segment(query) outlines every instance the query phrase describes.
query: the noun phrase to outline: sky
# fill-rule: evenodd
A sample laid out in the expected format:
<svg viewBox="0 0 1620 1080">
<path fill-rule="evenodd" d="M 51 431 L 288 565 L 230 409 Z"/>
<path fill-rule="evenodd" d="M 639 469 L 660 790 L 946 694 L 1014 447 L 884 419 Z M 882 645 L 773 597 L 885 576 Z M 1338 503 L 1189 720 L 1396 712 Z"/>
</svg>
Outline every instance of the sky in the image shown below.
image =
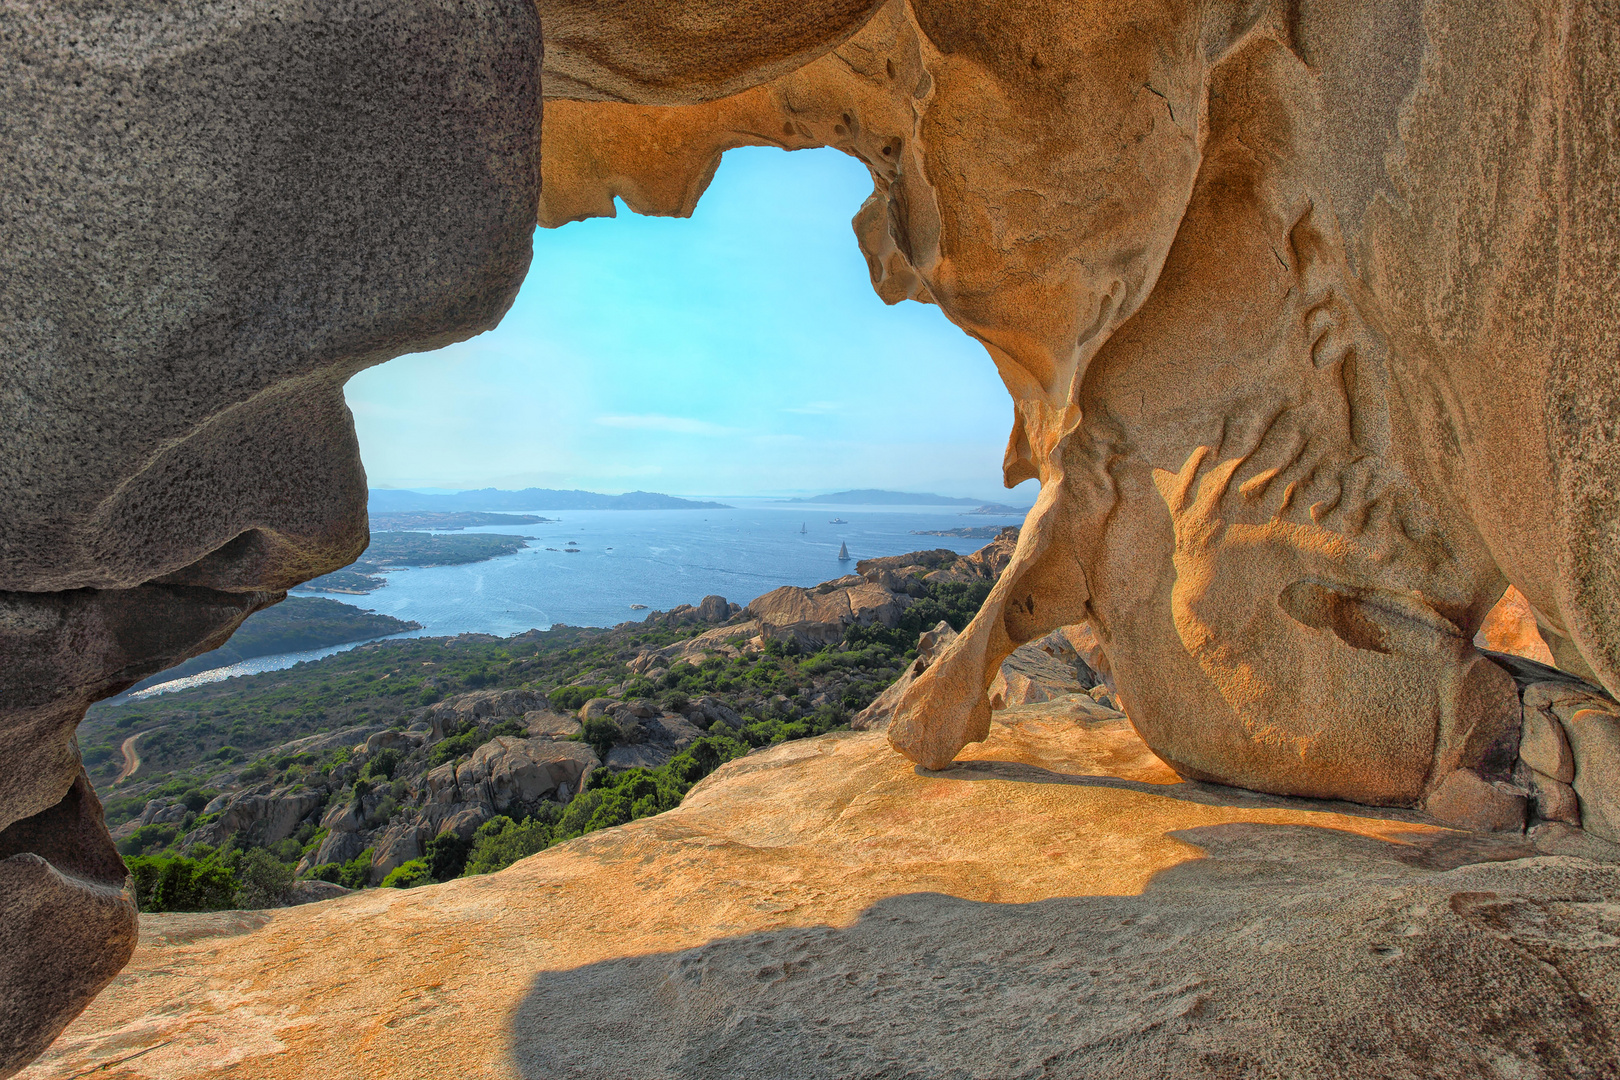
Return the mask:
<svg viewBox="0 0 1620 1080">
<path fill-rule="evenodd" d="M 791 495 L 873 486 L 1030 504 L 1035 484 L 1008 493 L 1000 484 L 1000 464 L 1012 416 L 1011 403 L 982 347 L 946 321 L 935 306 L 907 302 L 888 308 L 873 291 L 849 222 L 872 188 L 866 168 L 836 151 L 730 150 L 691 219 L 639 217 L 620 206 L 618 216 L 537 231 L 533 264 L 513 307 L 496 330 L 435 352 L 404 356 L 355 376 L 346 388 L 371 486 L 445 489 L 547 487 L 616 492 L 638 489 L 681 495 Z"/>
</svg>

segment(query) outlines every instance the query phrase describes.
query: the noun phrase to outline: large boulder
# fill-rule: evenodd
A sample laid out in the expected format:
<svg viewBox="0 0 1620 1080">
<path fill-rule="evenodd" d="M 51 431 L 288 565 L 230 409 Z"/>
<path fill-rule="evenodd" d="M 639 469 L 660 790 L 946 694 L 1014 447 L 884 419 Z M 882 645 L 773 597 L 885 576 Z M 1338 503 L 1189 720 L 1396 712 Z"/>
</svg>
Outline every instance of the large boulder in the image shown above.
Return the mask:
<svg viewBox="0 0 1620 1080">
<path fill-rule="evenodd" d="M 486 742 L 475 751 L 469 760 L 455 768 L 455 781 L 459 796 L 454 802 L 478 802 L 501 812 L 516 804 L 530 804 L 546 799 L 566 799 L 581 790 L 590 773 L 599 763 L 594 751 L 583 743 L 539 738 L 529 739 L 501 736 Z"/>
<path fill-rule="evenodd" d="M 426 722 L 431 728 L 430 741 L 436 741 L 470 722 L 497 723 L 503 720 L 523 720 L 529 713 L 550 711 L 550 703 L 545 696 L 537 691 L 519 688 L 503 690 L 480 690 L 453 696 L 426 708 L 416 715 L 418 722 Z"/>
<path fill-rule="evenodd" d="M 190 841 L 220 845 L 239 832 L 248 843 L 259 846 L 272 844 L 291 836 L 301 822 L 325 803 L 325 794 L 299 784 L 263 793 L 244 793 L 230 800 L 221 811 L 217 820 L 194 831 L 189 837 Z"/>
<path fill-rule="evenodd" d="M 989 730 L 988 687 L 1012 650 L 1059 627 L 1089 621 L 1112 663 L 1108 679 L 1151 745 L 1188 776 L 1265 791 L 1384 804 L 1421 805 L 1456 771 L 1490 771 L 1491 748 L 1516 728 L 1519 705 L 1512 681 L 1471 643 L 1507 579 L 1523 594 L 1558 667 L 1620 692 L 1620 426 L 1620 385 L 1612 365 L 1620 264 L 1612 256 L 1620 143 L 1610 87 L 1619 68 L 1607 8 L 1573 7 L 1554 34 L 1505 4 L 1268 7 L 1246 2 L 1086 9 L 1050 0 L 1015 6 L 891 2 L 835 53 L 764 86 L 707 104 L 664 110 L 590 102 L 559 103 L 548 117 L 543 222 L 611 212 L 616 194 L 644 213 L 690 213 L 721 152 L 743 140 L 794 148 L 832 146 L 870 165 L 874 189 L 853 225 L 882 299 L 925 299 L 989 348 L 1015 402 L 1003 470 L 1009 483 L 1040 477 L 1044 487 L 979 618 L 908 690 L 890 734 L 899 752 L 936 769 Z M 820 641 L 836 616 L 802 594 L 777 594 L 752 606 Z"/>
<path fill-rule="evenodd" d="M 813 649 L 842 640 L 850 627 L 856 625 L 880 625 L 892 628 L 911 601 L 907 595 L 894 593 L 857 575 L 850 575 L 809 589 L 785 585 L 751 601 L 746 610 L 747 616 L 761 624 L 763 634 L 769 638 L 794 639 L 803 647 Z"/>
</svg>

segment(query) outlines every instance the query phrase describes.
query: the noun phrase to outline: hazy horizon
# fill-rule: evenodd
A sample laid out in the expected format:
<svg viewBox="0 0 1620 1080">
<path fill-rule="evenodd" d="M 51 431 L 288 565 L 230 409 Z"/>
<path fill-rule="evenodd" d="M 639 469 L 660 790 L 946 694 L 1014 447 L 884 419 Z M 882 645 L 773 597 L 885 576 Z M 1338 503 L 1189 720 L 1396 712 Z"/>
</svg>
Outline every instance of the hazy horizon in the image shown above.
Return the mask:
<svg viewBox="0 0 1620 1080">
<path fill-rule="evenodd" d="M 403 491 L 432 495 L 493 489 L 504 491 L 522 490 L 526 488 L 548 488 L 554 490 L 584 490 L 595 494 L 621 495 L 639 491 L 693 500 L 710 500 L 730 498 L 752 500 L 791 500 L 863 489 L 842 487 L 836 488 L 811 488 L 761 492 L 692 492 L 659 490 L 643 487 L 603 487 L 583 488 L 576 485 L 565 487 L 554 485 L 524 485 L 520 488 L 483 484 L 472 487 L 401 486 L 368 482 L 369 490 Z M 955 495 L 940 491 L 907 490 L 900 488 L 875 489 L 910 495 L 934 495 L 949 498 L 971 498 L 986 504 L 1014 505 L 1027 508 L 1032 505 L 1035 485 L 1029 483 L 1011 491 L 1000 487 L 988 496 L 978 492 Z"/>
<path fill-rule="evenodd" d="M 849 222 L 872 189 L 865 167 L 834 150 L 783 152 L 748 147 L 729 152 L 692 219 L 646 218 L 629 213 L 536 232 L 534 263 L 514 305 L 497 330 L 435 352 L 405 356 L 356 375 L 346 387 L 371 487 L 399 489 L 556 488 L 611 492 L 646 490 L 684 497 L 793 497 L 848 489 L 881 488 L 1022 504 L 1034 501 L 1034 483 L 1009 493 L 1001 484 L 1000 467 L 1013 407 L 986 352 L 932 306 L 908 302 L 889 308 L 874 294 Z"/>
</svg>

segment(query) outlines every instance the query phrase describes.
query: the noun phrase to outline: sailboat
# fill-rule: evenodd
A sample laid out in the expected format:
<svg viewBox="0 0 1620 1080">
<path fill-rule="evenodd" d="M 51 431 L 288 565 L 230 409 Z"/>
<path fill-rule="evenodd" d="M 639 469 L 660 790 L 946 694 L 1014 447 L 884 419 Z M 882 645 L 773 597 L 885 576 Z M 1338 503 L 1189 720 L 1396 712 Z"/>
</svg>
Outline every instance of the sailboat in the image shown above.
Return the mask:
<svg viewBox="0 0 1620 1080">
<path fill-rule="evenodd" d="M 801 523 L 801 534 L 807 534 L 807 527 L 806 523 Z"/>
<path fill-rule="evenodd" d="M 847 549 L 847 544 L 841 542 L 840 549 L 837 557 L 839 561 L 849 561 L 851 557 Z"/>
</svg>

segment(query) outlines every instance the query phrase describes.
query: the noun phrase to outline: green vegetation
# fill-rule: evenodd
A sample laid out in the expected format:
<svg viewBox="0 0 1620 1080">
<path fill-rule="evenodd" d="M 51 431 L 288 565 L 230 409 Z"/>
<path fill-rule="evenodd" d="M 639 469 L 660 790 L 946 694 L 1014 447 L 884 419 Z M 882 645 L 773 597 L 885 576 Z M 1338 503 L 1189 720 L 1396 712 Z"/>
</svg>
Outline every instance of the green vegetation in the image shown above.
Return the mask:
<svg viewBox="0 0 1620 1080">
<path fill-rule="evenodd" d="M 586 721 L 577 737 L 605 759 L 617 745 L 640 738 L 634 717 L 675 711 L 706 733 L 660 768 L 597 769 L 570 802 L 515 805 L 468 837 L 434 836 L 420 857 L 392 870 L 383 884 L 404 887 L 493 872 L 541 849 L 676 807 L 693 785 L 724 763 L 751 750 L 838 729 L 895 679 L 913 657 L 918 634 L 942 620 L 960 630 L 983 602 L 989 582 L 928 584 L 915 579 L 907 586 L 913 601 L 896 627 L 853 627 L 842 640 L 811 651 L 788 639 L 698 661 L 648 665 L 645 652 L 689 639 L 694 628 L 629 623 L 613 629 L 558 628 L 511 637 L 395 638 L 284 670 L 210 684 L 141 701 L 104 702 L 93 707 L 78 733 L 88 761 L 138 731 L 143 768 L 136 776 L 111 789 L 122 755 L 103 755 L 91 775 L 101 786 L 107 817 L 133 870 L 144 910 L 203 910 L 234 906 L 269 906 L 287 895 L 297 865 L 313 858 L 326 837 L 322 817 L 340 807 L 374 840 L 392 822 L 408 821 L 426 797 L 425 775 L 436 766 L 463 760 L 492 737 L 528 734 L 524 721 L 439 711 L 432 720 L 446 736 L 419 749 L 386 747 L 355 759 L 350 748 L 377 730 L 401 730 L 423 718 L 424 707 L 473 690 L 522 689 L 545 697 L 556 712 L 574 711 L 593 698 L 652 707 L 652 712 L 618 709 Z M 255 847 L 239 833 L 211 848 L 219 815 L 202 813 L 216 795 L 266 783 L 277 792 L 321 795 L 291 837 Z M 305 875 L 356 889 L 370 884 L 373 850 L 369 847 L 350 860 L 315 866 Z M 167 821 L 129 828 L 153 799 Z"/>
<path fill-rule="evenodd" d="M 380 885 L 386 888 L 409 888 L 419 885 L 432 883 L 429 863 L 424 859 L 415 859 L 406 862 L 397 867 L 386 876 Z"/>
<path fill-rule="evenodd" d="M 263 908 L 284 904 L 293 884 L 294 868 L 262 848 L 210 848 L 199 844 L 189 856 L 173 854 L 140 856 L 125 860 L 134 880 L 137 903 L 142 911 L 194 912 L 238 908 Z"/>
<path fill-rule="evenodd" d="M 503 816 L 487 821 L 476 831 L 460 877 L 494 872 L 550 846 L 676 807 L 693 785 L 727 761 L 745 755 L 750 747 L 729 737 L 710 735 L 698 740 L 665 765 L 655 769 L 635 768 L 619 771 L 600 769 L 593 772 L 585 790 L 564 807 L 548 806 L 547 812 L 519 821 Z"/>
<path fill-rule="evenodd" d="M 329 863 L 316 867 L 309 872 L 308 877 L 341 885 L 346 888 L 357 889 L 365 887 L 369 880 L 373 849 L 367 848 L 346 863 Z"/>
</svg>

